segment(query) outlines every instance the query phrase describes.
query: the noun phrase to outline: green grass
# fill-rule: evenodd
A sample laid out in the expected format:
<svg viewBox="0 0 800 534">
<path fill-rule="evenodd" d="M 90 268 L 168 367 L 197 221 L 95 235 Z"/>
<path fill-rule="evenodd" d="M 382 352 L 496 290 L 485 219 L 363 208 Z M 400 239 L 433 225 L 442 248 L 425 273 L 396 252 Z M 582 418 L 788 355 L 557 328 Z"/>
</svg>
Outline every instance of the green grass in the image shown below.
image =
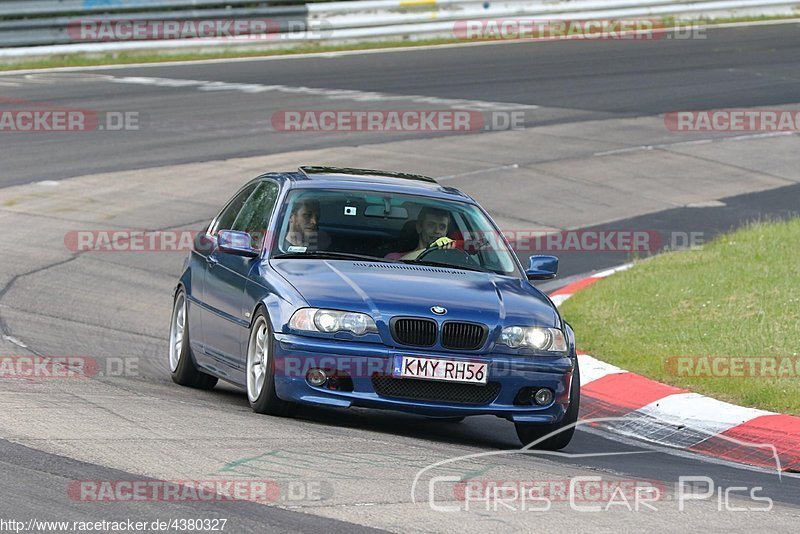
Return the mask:
<svg viewBox="0 0 800 534">
<path fill-rule="evenodd" d="M 210 59 L 243 58 L 253 58 L 292 54 L 299 54 L 353 50 L 385 49 L 461 43 L 466 41 L 455 38 L 438 38 L 414 40 L 404 39 L 333 45 L 309 44 L 300 44 L 295 46 L 264 48 L 258 49 L 180 52 L 166 51 L 159 53 L 137 52 L 119 52 L 104 54 L 70 54 L 56 55 L 43 59 L 28 60 L 12 58 L 0 60 L 0 72 L 10 70 L 92 66 L 140 63 L 154 63 L 174 61 L 194 61 Z M 793 19 L 797 16 L 747 16 L 696 20 L 697 24 L 710 25 L 727 23 Z M 677 19 L 670 17 L 661 18 L 665 27 L 673 27 Z"/>
<path fill-rule="evenodd" d="M 193 61 L 211 59 L 242 58 L 253 58 L 274 56 L 355 50 L 385 49 L 447 44 L 464 42 L 462 39 L 441 39 L 382 41 L 335 45 L 304 44 L 296 46 L 246 50 L 231 50 L 207 52 L 176 52 L 166 51 L 160 54 L 136 52 L 121 52 L 105 54 L 66 54 L 39 60 L 31 60 L 0 64 L 0 71 L 62 67 L 95 66 L 138 63 L 153 63 L 177 61 Z"/>
<path fill-rule="evenodd" d="M 738 404 L 784 413 L 800 414 L 800 374 L 778 378 L 750 377 L 683 377 L 667 364 L 669 358 L 684 356 L 746 356 L 797 357 L 800 352 L 800 218 L 782 222 L 755 223 L 698 248 L 668 253 L 638 262 L 629 270 L 600 281 L 577 294 L 563 304 L 562 313 L 575 329 L 579 349 L 607 362 L 650 378 Z"/>
</svg>

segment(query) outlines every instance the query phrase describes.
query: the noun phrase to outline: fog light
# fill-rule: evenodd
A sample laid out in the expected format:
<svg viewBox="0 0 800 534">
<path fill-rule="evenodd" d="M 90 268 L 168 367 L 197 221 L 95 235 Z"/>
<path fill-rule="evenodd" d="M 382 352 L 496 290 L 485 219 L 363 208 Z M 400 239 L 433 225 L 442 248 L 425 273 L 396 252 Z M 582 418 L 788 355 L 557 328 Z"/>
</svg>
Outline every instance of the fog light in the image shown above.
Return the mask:
<svg viewBox="0 0 800 534">
<path fill-rule="evenodd" d="M 309 384 L 316 387 L 320 387 L 324 385 L 327 381 L 328 377 L 325 371 L 321 369 L 312 369 L 308 371 L 306 378 Z"/>
<path fill-rule="evenodd" d="M 546 405 L 550 404 L 553 400 L 553 393 L 550 389 L 542 388 L 537 391 L 534 396 L 534 402 L 538 405 Z"/>
</svg>

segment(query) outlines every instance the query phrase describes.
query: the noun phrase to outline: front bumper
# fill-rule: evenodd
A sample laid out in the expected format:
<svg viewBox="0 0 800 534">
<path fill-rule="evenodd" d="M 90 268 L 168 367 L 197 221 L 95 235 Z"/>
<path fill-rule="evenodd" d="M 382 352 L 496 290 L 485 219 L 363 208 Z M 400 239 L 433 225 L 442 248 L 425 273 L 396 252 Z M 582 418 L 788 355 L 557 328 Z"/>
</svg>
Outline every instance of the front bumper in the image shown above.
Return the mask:
<svg viewBox="0 0 800 534">
<path fill-rule="evenodd" d="M 390 348 L 384 345 L 315 338 L 286 334 L 275 334 L 274 350 L 276 394 L 283 400 L 305 404 L 346 408 L 352 406 L 398 410 L 431 416 L 493 415 L 517 422 L 540 423 L 557 423 L 562 419 L 569 405 L 569 395 L 574 363 L 570 357 L 525 357 L 502 354 L 486 354 L 476 355 Z M 411 355 L 462 361 L 488 361 L 488 382 L 500 389 L 492 401 L 477 404 L 436 399 L 410 399 L 378 394 L 373 383 L 373 376 L 390 374 L 395 355 Z M 347 374 L 352 380 L 352 390 L 333 390 L 326 387 L 314 387 L 306 381 L 306 372 L 312 368 L 334 369 Z M 521 388 L 538 388 L 549 387 L 554 393 L 554 400 L 550 405 L 514 404 Z M 438 383 L 426 380 L 426 390 L 435 392 Z"/>
</svg>

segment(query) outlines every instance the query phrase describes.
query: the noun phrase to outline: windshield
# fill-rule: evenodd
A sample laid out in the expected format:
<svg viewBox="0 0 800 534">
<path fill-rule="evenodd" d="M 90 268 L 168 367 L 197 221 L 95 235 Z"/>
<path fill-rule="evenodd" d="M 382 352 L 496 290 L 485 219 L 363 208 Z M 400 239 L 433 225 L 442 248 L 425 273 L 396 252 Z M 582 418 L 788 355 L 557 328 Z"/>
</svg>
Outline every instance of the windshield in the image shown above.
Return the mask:
<svg viewBox="0 0 800 534">
<path fill-rule="evenodd" d="M 272 252 L 272 257 L 310 257 L 398 262 L 445 266 L 461 269 L 491 272 L 505 275 L 520 276 L 513 254 L 496 228 L 478 207 L 468 203 L 448 201 L 411 195 L 362 191 L 316 190 L 310 191 L 298 190 L 290 193 L 277 228 L 279 233 Z"/>
</svg>

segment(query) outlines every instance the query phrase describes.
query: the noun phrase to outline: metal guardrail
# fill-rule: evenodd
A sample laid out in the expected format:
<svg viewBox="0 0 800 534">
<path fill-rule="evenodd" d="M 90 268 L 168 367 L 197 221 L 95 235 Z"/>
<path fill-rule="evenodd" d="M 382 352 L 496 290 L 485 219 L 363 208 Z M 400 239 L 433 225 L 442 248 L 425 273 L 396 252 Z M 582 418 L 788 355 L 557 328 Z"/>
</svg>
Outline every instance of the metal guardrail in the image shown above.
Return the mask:
<svg viewBox="0 0 800 534">
<path fill-rule="evenodd" d="M 62 16 L 53 18 L 30 18 L 14 19 L 2 18 L 2 1 L 0 0 L 0 47 L 8 47 L 65 44 L 88 41 L 75 39 L 70 30 L 83 20 L 100 21 L 113 21 L 122 19 L 132 21 L 191 20 L 197 21 L 208 20 L 224 20 L 267 19 L 282 27 L 294 22 L 303 23 L 307 20 L 307 9 L 305 4 L 268 7 L 221 9 L 217 8 L 201 10 L 131 12 L 123 14 L 97 14 L 69 17 Z"/>
<path fill-rule="evenodd" d="M 159 10 L 189 10 L 208 7 L 257 5 L 262 4 L 304 4 L 303 0 L 270 0 L 266 1 L 250 0 L 0 0 L 0 18 L 9 17 L 51 16 L 69 14 L 79 14 L 88 15 L 100 13 L 123 13 L 136 11 Z"/>
<path fill-rule="evenodd" d="M 127 20 L 131 21 L 188 20 L 198 21 L 207 20 L 226 20 L 265 19 L 283 29 L 289 24 L 304 24 L 307 19 L 306 1 L 300 0 L 272 0 L 259 2 L 255 0 L 49 0 L 21 1 L 17 0 L 0 0 L 0 47 L 12 47 L 82 43 L 90 42 L 90 40 L 76 39 L 70 30 L 84 20 L 99 21 Z"/>
<path fill-rule="evenodd" d="M 223 38 L 152 40 L 110 42 L 106 39 L 76 39 L 74 26 L 81 21 L 153 21 L 264 20 L 270 23 L 269 33 L 280 35 L 291 28 L 293 41 L 338 41 L 372 39 L 402 36 L 453 36 L 454 21 L 524 17 L 542 19 L 598 19 L 605 18 L 727 15 L 736 13 L 749 14 L 800 14 L 800 0 L 447 0 L 355 0 L 351 1 L 293 0 L 0 0 L 0 56 L 29 55 L 94 51 L 101 52 L 120 50 L 184 48 L 191 47 L 263 45 L 267 41 Z"/>
<path fill-rule="evenodd" d="M 800 16 L 800 0 L 587 0 L 541 1 L 508 0 L 496 2 L 485 2 L 481 0 L 443 0 L 433 1 L 419 0 L 413 4 L 417 6 L 427 5 L 434 6 L 431 10 L 408 9 L 410 2 L 403 0 L 369 0 L 360 2 L 339 2 L 308 5 L 310 20 L 325 20 L 343 38 L 350 36 L 361 36 L 369 33 L 357 29 L 373 28 L 385 35 L 410 31 L 400 26 L 419 25 L 420 33 L 426 33 L 426 28 L 453 27 L 452 22 L 460 20 L 480 20 L 519 17 L 546 19 L 576 19 L 640 17 L 724 13 L 746 10 L 766 11 L 772 8 L 785 9 L 789 12 L 792 6 L 797 6 L 796 13 Z"/>
</svg>

